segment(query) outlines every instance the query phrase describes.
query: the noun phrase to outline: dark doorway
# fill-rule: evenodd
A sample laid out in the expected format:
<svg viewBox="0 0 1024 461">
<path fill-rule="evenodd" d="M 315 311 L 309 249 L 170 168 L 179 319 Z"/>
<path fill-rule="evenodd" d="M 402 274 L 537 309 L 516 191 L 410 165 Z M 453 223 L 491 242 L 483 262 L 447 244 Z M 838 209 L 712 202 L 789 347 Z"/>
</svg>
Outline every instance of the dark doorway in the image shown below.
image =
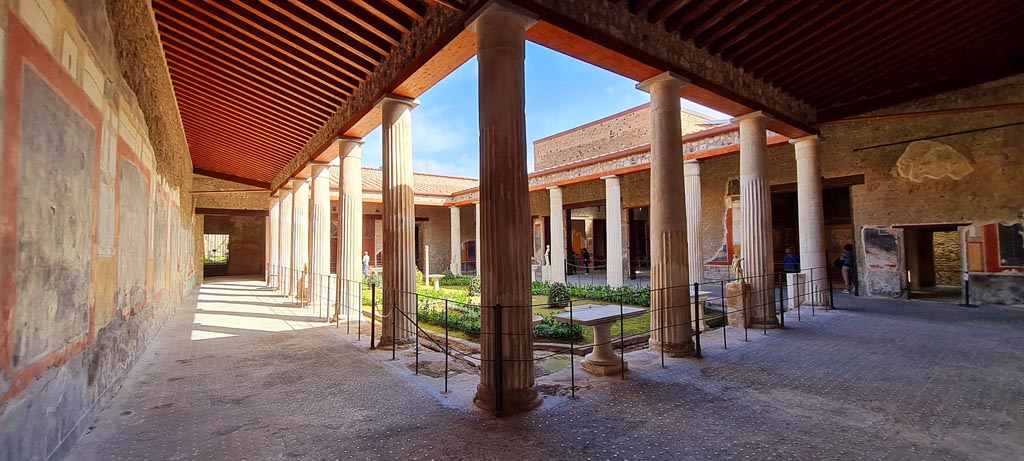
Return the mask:
<svg viewBox="0 0 1024 461">
<path fill-rule="evenodd" d="M 905 258 L 907 275 L 908 297 L 912 299 L 929 299 L 958 302 L 962 293 L 962 280 L 961 276 L 963 268 L 961 241 L 957 226 L 949 226 L 904 227 L 906 250 Z"/>
<path fill-rule="evenodd" d="M 825 225 L 826 261 L 829 265 L 841 256 L 845 244 L 854 244 L 852 220 L 852 200 L 849 186 L 830 187 L 826 186 L 823 190 L 823 210 Z M 772 192 L 773 252 L 776 272 L 784 272 L 783 262 L 787 247 L 791 248 L 799 255 L 798 198 L 797 191 L 786 190 Z M 832 274 L 832 285 L 843 289 L 845 285 L 838 271 L 834 270 Z"/>
<path fill-rule="evenodd" d="M 627 209 L 628 224 L 629 252 L 629 275 L 632 280 L 649 277 L 650 265 L 650 244 L 649 209 L 645 207 Z"/>
</svg>

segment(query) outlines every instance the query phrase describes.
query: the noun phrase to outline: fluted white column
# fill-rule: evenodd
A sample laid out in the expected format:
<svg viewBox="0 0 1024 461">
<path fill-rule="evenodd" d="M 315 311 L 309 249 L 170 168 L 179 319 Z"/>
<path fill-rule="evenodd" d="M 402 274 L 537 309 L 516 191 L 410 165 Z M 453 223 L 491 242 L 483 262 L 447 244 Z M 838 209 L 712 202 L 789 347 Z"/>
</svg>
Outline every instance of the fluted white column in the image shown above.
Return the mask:
<svg viewBox="0 0 1024 461">
<path fill-rule="evenodd" d="M 606 251 L 607 255 L 606 276 L 608 285 L 612 287 L 621 287 L 623 283 L 623 258 L 622 225 L 621 186 L 619 176 L 612 175 L 601 178 L 605 181 L 606 203 L 605 221 L 606 225 Z"/>
<path fill-rule="evenodd" d="M 450 209 L 450 252 L 451 258 L 449 270 L 455 275 L 461 275 L 461 212 L 460 208 L 453 205 Z"/>
<path fill-rule="evenodd" d="M 817 134 L 789 141 L 794 145 L 797 173 L 798 215 L 799 221 L 800 268 L 806 279 L 806 302 L 821 306 L 827 306 L 829 301 L 827 294 L 828 284 L 826 267 L 824 223 L 822 182 L 819 156 L 821 139 Z"/>
<path fill-rule="evenodd" d="M 474 205 L 475 221 L 474 219 L 475 227 L 474 260 L 474 272 L 478 278 L 481 274 L 482 255 L 481 238 L 481 204 L 478 200 Z"/>
<path fill-rule="evenodd" d="M 637 88 L 650 93 L 652 125 L 651 136 L 650 232 L 651 258 L 651 335 L 649 343 L 652 350 L 663 350 L 671 356 L 688 356 L 693 354 L 690 296 L 688 269 L 685 198 L 681 125 L 680 91 L 688 80 L 667 72 L 637 84 Z"/>
<path fill-rule="evenodd" d="M 310 195 L 309 182 L 305 179 L 292 179 L 292 185 L 293 190 L 292 239 L 291 265 L 294 269 L 294 282 L 292 291 L 299 300 L 308 300 L 309 264 L 309 246 L 309 211 Z"/>
<path fill-rule="evenodd" d="M 416 288 L 415 233 L 415 220 L 412 159 L 412 110 L 417 104 L 414 100 L 389 95 L 379 102 L 382 111 L 383 173 L 383 214 L 382 218 L 384 235 L 383 268 L 385 305 L 383 310 L 385 317 L 382 330 L 381 343 L 388 344 L 392 341 L 408 342 L 415 333 L 413 319 L 416 314 L 415 297 Z M 400 313 L 391 312 L 396 307 Z"/>
<path fill-rule="evenodd" d="M 481 251 L 481 303 L 485 306 L 502 305 L 500 331 L 495 308 L 483 307 L 481 314 L 481 379 L 474 401 L 481 408 L 512 413 L 534 408 L 542 402 L 534 387 L 530 264 L 532 237 L 526 149 L 525 90 L 525 31 L 536 20 L 504 2 L 492 2 L 481 9 L 469 24 L 476 32 L 479 68 L 480 183 L 481 218 L 479 247 Z M 494 334 L 501 332 L 501 381 L 495 381 L 495 360 L 498 356 Z"/>
<path fill-rule="evenodd" d="M 757 327 L 775 327 L 779 326 L 774 303 L 774 273 L 770 187 L 767 177 L 767 143 L 766 124 L 770 117 L 759 111 L 734 118 L 731 122 L 739 124 L 740 140 L 740 179 L 741 239 L 741 252 L 743 273 L 751 285 L 751 323 Z"/>
<path fill-rule="evenodd" d="M 290 187 L 286 188 L 282 187 L 279 191 L 281 195 L 279 217 L 279 250 L 280 278 L 278 287 L 282 294 L 289 296 L 292 294 L 292 269 L 291 265 L 292 233 L 293 192 Z"/>
<path fill-rule="evenodd" d="M 330 234 L 331 230 L 330 207 L 330 165 L 326 163 L 313 163 L 311 166 L 309 228 L 309 268 L 310 278 L 309 285 L 311 289 L 310 296 L 314 296 L 313 287 L 318 291 L 327 286 L 324 277 L 330 274 Z"/>
<path fill-rule="evenodd" d="M 339 188 L 337 260 L 337 279 L 335 316 L 358 316 L 362 307 L 361 295 L 362 271 L 362 239 L 363 227 L 361 146 L 363 141 L 353 138 L 339 138 L 335 143 L 339 153 Z"/>
<path fill-rule="evenodd" d="M 684 180 L 686 199 L 687 231 L 688 247 L 689 275 L 691 282 L 703 282 L 703 267 L 704 263 L 701 226 L 702 201 L 700 175 L 701 161 L 697 160 L 684 161 Z"/>
<path fill-rule="evenodd" d="M 551 246 L 550 265 L 550 272 L 551 282 L 558 282 L 565 283 L 566 279 L 566 244 L 565 229 L 562 188 L 558 186 L 548 187 L 549 195 L 550 229 Z"/>
<path fill-rule="evenodd" d="M 267 280 L 269 286 L 274 286 L 280 282 L 277 278 L 279 262 L 279 251 L 280 233 L 279 229 L 280 223 L 280 192 L 275 192 L 271 200 L 271 204 L 269 212 L 269 233 L 268 237 L 269 253 L 268 257 L 269 270 Z"/>
</svg>

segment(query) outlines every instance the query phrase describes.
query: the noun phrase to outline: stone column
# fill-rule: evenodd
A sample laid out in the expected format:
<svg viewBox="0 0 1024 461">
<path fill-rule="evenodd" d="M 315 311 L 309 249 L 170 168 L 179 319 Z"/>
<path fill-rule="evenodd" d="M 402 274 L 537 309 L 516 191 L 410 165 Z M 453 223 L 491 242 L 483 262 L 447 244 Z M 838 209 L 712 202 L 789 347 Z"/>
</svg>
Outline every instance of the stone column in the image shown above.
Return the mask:
<svg viewBox="0 0 1024 461">
<path fill-rule="evenodd" d="M 623 283 L 623 266 L 622 251 L 623 247 L 622 236 L 622 214 L 620 178 L 614 175 L 601 177 L 605 182 L 606 192 L 606 212 L 605 216 L 606 230 L 606 243 L 607 263 L 606 276 L 608 285 L 612 287 L 621 287 Z"/>
<path fill-rule="evenodd" d="M 478 278 L 481 274 L 482 255 L 481 240 L 481 205 L 479 201 L 474 204 L 475 220 L 475 232 L 474 255 L 474 272 Z"/>
<path fill-rule="evenodd" d="M 548 187 L 549 193 L 550 227 L 551 248 L 550 263 L 550 271 L 551 277 L 550 282 L 556 282 L 565 283 L 566 279 L 566 244 L 563 202 L 562 188 L 558 186 Z"/>
<path fill-rule="evenodd" d="M 286 188 L 282 187 L 278 192 L 281 194 L 279 216 L 280 221 L 279 228 L 279 282 L 278 287 L 282 294 L 286 296 L 291 295 L 291 282 L 292 284 L 291 272 L 292 225 L 291 227 L 293 207 L 293 192 L 290 187 Z"/>
<path fill-rule="evenodd" d="M 789 141 L 795 146 L 797 177 L 800 259 L 801 272 L 805 275 L 806 283 L 805 298 L 807 302 L 820 306 L 827 306 L 829 301 L 826 265 L 825 246 L 822 187 L 819 157 L 821 138 L 815 135 Z"/>
<path fill-rule="evenodd" d="M 691 282 L 703 282 L 703 267 L 704 261 L 702 245 L 701 219 L 702 215 L 702 201 L 700 177 L 700 166 L 702 162 L 698 160 L 684 161 L 684 181 L 686 200 L 687 232 L 688 244 L 689 277 Z"/>
<path fill-rule="evenodd" d="M 775 327 L 779 325 L 774 304 L 774 271 L 770 189 L 767 177 L 767 146 L 766 123 L 770 117 L 759 111 L 735 118 L 731 122 L 739 124 L 740 138 L 740 206 L 742 227 L 741 232 L 741 251 L 743 275 L 749 279 L 751 295 L 751 324 L 755 327 Z"/>
<path fill-rule="evenodd" d="M 450 222 L 450 250 L 451 258 L 449 270 L 455 275 L 461 275 L 461 212 L 458 206 L 453 206 L 449 208 L 451 213 Z"/>
<path fill-rule="evenodd" d="M 416 288 L 415 233 L 415 221 L 412 158 L 412 110 L 417 104 L 414 100 L 394 96 L 386 96 L 378 104 L 382 111 L 383 175 L 383 237 L 384 319 L 380 344 L 387 345 L 393 341 L 408 342 L 414 333 L 414 324 L 412 320 L 416 314 L 415 297 Z M 396 307 L 400 313 L 391 312 Z"/>
<path fill-rule="evenodd" d="M 350 316 L 358 315 L 361 308 L 362 256 L 363 212 L 362 204 L 361 151 L 362 141 L 354 138 L 341 138 L 336 141 L 339 154 L 339 188 L 337 260 L 337 278 L 335 316 L 345 315 Z"/>
<path fill-rule="evenodd" d="M 474 401 L 480 408 L 508 413 L 524 411 L 540 406 L 541 400 L 534 388 L 532 334 L 531 285 L 529 276 L 532 235 L 526 150 L 525 111 L 525 30 L 537 21 L 516 7 L 502 2 L 492 2 L 481 9 L 469 22 L 469 28 L 477 33 L 479 72 L 480 181 L 482 270 L 481 317 L 481 379 Z M 496 381 L 495 361 L 497 357 L 495 333 L 501 334 L 501 379 Z M 499 333 L 496 313 L 495 305 L 503 305 Z"/>
<path fill-rule="evenodd" d="M 310 195 L 309 182 L 305 179 L 292 179 L 292 186 L 293 190 L 292 237 L 291 265 L 294 269 L 293 274 L 294 280 L 292 291 L 299 300 L 308 300 L 309 264 L 308 258 L 309 254 L 309 234 L 308 236 Z"/>
<path fill-rule="evenodd" d="M 267 280 L 268 286 L 275 286 L 280 282 L 277 278 L 278 271 L 280 250 L 279 251 L 280 233 L 279 229 L 280 223 L 280 192 L 275 192 L 271 199 L 271 204 L 269 212 L 269 233 L 268 238 L 269 252 L 268 259 L 269 269 Z"/>
<path fill-rule="evenodd" d="M 314 295 L 312 287 L 316 292 L 327 286 L 324 277 L 330 274 L 330 234 L 331 230 L 330 209 L 330 165 L 326 163 L 313 163 L 311 167 L 311 194 L 309 220 L 309 255 L 310 279 L 309 284 L 311 288 L 310 297 Z"/>
<path fill-rule="evenodd" d="M 663 350 L 671 356 L 688 356 L 693 354 L 690 296 L 688 269 L 685 198 L 681 125 L 680 90 L 689 81 L 667 72 L 637 84 L 637 88 L 650 93 L 652 122 L 651 143 L 650 243 L 651 247 L 651 350 Z"/>
</svg>

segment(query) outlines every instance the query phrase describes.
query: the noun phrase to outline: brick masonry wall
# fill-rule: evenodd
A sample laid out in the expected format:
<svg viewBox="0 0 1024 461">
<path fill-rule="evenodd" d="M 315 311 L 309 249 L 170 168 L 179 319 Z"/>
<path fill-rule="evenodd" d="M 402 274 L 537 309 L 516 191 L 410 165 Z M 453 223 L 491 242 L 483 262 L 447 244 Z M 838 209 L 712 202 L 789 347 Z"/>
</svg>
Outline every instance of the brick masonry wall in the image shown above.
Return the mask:
<svg viewBox="0 0 1024 461">
<path fill-rule="evenodd" d="M 644 104 L 596 123 L 538 140 L 534 144 L 534 169 L 538 171 L 643 145 L 649 143 L 651 120 L 649 104 Z M 702 129 L 696 124 L 705 121 L 706 117 L 684 111 L 681 115 L 683 135 Z"/>
<path fill-rule="evenodd" d="M 935 258 L 934 261 L 935 265 L 936 285 L 953 286 L 959 286 L 962 282 L 962 275 L 963 267 L 961 260 L 960 235 L 956 232 L 937 232 L 933 234 L 933 240 L 932 244 Z"/>
<path fill-rule="evenodd" d="M 23 0 L 0 2 L 0 81 L 3 121 L 3 186 L 17 189 L 2 211 L 11 222 L 0 235 L 0 245 L 14 251 L 0 253 L 1 279 L 14 288 L 0 295 L 1 337 L 14 338 L 13 346 L 0 345 L 0 459 L 43 459 L 62 456 L 91 422 L 102 400 L 115 390 L 159 328 L 182 302 L 191 302 L 195 283 L 201 279 L 201 266 L 196 267 L 197 234 L 203 219 L 194 215 L 191 194 L 191 165 L 159 45 L 150 3 L 142 0 L 100 1 Z M 138 40 L 116 40 L 112 22 L 126 27 L 117 31 Z M 147 78 L 135 80 L 142 68 Z M 144 79 L 147 88 L 135 86 Z"/>
</svg>

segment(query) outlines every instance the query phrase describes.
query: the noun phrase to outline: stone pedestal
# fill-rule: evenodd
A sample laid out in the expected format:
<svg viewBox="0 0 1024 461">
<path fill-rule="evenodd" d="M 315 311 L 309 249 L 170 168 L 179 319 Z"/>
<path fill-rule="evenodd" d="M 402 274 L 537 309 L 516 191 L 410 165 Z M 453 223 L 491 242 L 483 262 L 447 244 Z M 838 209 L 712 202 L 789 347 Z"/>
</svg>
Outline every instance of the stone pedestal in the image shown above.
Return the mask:
<svg viewBox="0 0 1024 461">
<path fill-rule="evenodd" d="M 704 281 L 703 266 L 704 262 L 702 242 L 701 220 L 702 216 L 702 198 L 700 176 L 700 167 L 702 162 L 698 160 L 684 161 L 684 181 L 686 204 L 689 275 L 691 283 Z"/>
<path fill-rule="evenodd" d="M 449 268 L 453 275 L 461 275 L 461 211 L 459 207 L 453 206 L 450 209 L 450 246 L 451 262 Z"/>
<path fill-rule="evenodd" d="M 750 285 L 742 282 L 731 282 L 726 285 L 726 302 L 728 325 L 732 327 L 743 328 L 750 326 L 750 313 L 748 309 L 750 305 Z"/>
<path fill-rule="evenodd" d="M 473 402 L 483 409 L 509 414 L 529 410 L 542 404 L 534 387 L 531 286 L 528 275 L 533 249 L 526 150 L 525 101 L 525 30 L 537 21 L 516 8 L 503 2 L 492 2 L 482 7 L 467 25 L 476 32 L 479 68 L 480 184 L 479 252 L 478 264 L 481 286 L 481 357 L 480 382 Z M 500 336 L 500 377 L 496 375 Z M 491 306 L 504 305 L 500 313 Z"/>
<path fill-rule="evenodd" d="M 337 259 L 337 298 L 335 309 L 335 316 L 344 315 L 357 315 L 362 305 L 361 284 L 363 277 L 361 269 L 363 220 L 361 165 L 361 140 L 352 138 L 341 138 L 334 143 L 339 155 L 339 193 Z"/>
<path fill-rule="evenodd" d="M 800 257 L 800 267 L 806 278 L 807 302 L 817 306 L 828 306 L 829 301 L 826 265 L 829 264 L 825 256 L 825 239 L 824 228 L 822 186 L 819 157 L 821 139 L 815 135 L 789 141 L 794 145 L 797 173 L 798 214 Z"/>
<path fill-rule="evenodd" d="M 614 351 L 611 342 L 612 335 L 611 334 L 612 322 L 594 325 L 594 346 L 591 353 L 587 354 L 581 364 L 582 368 L 592 373 L 604 376 L 619 374 L 623 371 L 628 370 L 628 363 L 623 360 Z"/>
<path fill-rule="evenodd" d="M 623 252 L 622 228 L 620 224 L 622 220 L 621 193 L 620 177 L 612 175 L 601 178 L 605 181 L 606 203 L 606 213 L 605 217 L 606 229 L 606 244 L 607 266 L 606 272 L 607 284 L 612 287 L 623 287 L 623 260 L 621 256 Z"/>
<path fill-rule="evenodd" d="M 787 309 L 796 309 L 800 306 L 802 306 L 805 300 L 805 294 L 806 278 L 804 274 L 795 273 L 787 274 Z"/>
<path fill-rule="evenodd" d="M 401 343 L 409 342 L 413 337 L 415 327 L 412 320 L 416 314 L 415 295 L 416 290 L 415 231 L 415 220 L 412 159 L 412 110 L 417 104 L 412 100 L 396 97 L 384 97 L 380 103 L 383 120 L 383 213 L 382 218 L 384 237 L 383 264 L 384 304 L 383 311 L 384 319 L 380 344 L 385 347 L 393 341 Z"/>
<path fill-rule="evenodd" d="M 651 136 L 650 232 L 651 282 L 651 350 L 663 350 L 671 356 L 689 356 L 694 354 L 691 318 L 686 216 L 680 110 L 680 89 L 689 81 L 670 73 L 664 73 L 640 83 L 637 88 L 650 93 L 652 125 Z"/>
<path fill-rule="evenodd" d="M 308 180 L 302 179 L 292 179 L 292 186 L 293 190 L 292 237 L 291 265 L 294 279 L 292 292 L 302 302 L 308 301 L 309 266 L 308 261 L 309 254 L 308 237 L 310 193 Z"/>
<path fill-rule="evenodd" d="M 740 155 L 741 245 L 744 273 L 751 288 L 751 297 L 752 326 L 775 328 L 780 325 L 776 316 L 774 289 L 774 271 L 771 208 L 771 197 L 767 175 L 767 163 L 766 124 L 768 117 L 760 111 L 734 118 L 732 122 L 740 125 Z"/>
<path fill-rule="evenodd" d="M 562 187 L 548 187 L 549 195 L 550 227 L 551 246 L 550 250 L 551 281 L 556 282 L 565 283 L 566 279 L 566 232 L 564 220 L 565 213 L 563 208 Z"/>
<path fill-rule="evenodd" d="M 293 295 L 291 258 L 292 240 L 292 213 L 293 197 L 291 188 L 281 188 L 279 191 L 281 195 L 279 217 L 279 262 L 280 266 L 279 271 L 279 290 L 283 295 L 288 296 Z"/>
</svg>

